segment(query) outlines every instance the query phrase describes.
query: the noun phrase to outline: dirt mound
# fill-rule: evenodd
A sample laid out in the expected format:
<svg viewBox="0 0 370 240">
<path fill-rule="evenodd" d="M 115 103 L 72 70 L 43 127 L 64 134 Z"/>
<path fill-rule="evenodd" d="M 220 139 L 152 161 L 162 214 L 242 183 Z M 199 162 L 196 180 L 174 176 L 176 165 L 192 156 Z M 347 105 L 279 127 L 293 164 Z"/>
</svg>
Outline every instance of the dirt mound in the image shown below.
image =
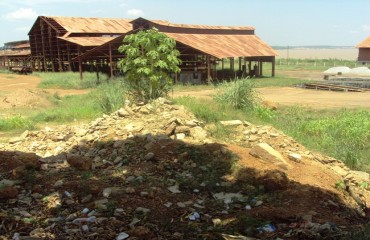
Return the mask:
<svg viewBox="0 0 370 240">
<path fill-rule="evenodd" d="M 34 108 L 47 107 L 51 105 L 51 104 L 47 98 L 49 94 L 46 91 L 38 89 L 32 89 L 28 90 L 24 89 L 20 89 L 12 91 L 11 92 L 0 98 L 0 108 L 4 109 L 15 108 Z"/>
<path fill-rule="evenodd" d="M 41 131 L 27 132 L 5 144 L 0 145 L 0 159 L 7 159 L 5 164 L 0 164 L 0 223 L 0 237 L 19 239 L 26 236 L 36 239 L 248 239 L 244 236 L 266 239 L 337 239 L 344 236 L 357 225 L 366 222 L 368 194 L 367 188 L 361 186 L 370 181 L 366 173 L 349 171 L 340 161 L 309 151 L 289 137 L 271 127 L 254 125 L 242 121 L 222 122 L 235 133 L 229 142 L 218 142 L 208 134 L 204 125 L 182 107 L 169 104 L 164 98 L 150 104 L 138 106 L 130 104 L 110 115 L 105 115 L 87 124 L 75 126 L 59 126 L 52 129 L 48 127 Z M 35 156 L 40 163 L 35 164 Z"/>
</svg>

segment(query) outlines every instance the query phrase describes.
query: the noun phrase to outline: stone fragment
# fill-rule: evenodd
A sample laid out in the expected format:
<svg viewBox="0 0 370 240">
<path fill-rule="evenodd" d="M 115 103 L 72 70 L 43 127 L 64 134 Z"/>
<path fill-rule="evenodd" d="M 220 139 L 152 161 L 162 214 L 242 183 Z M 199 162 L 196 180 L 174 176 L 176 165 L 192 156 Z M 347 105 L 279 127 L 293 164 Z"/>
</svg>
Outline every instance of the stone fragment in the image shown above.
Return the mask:
<svg viewBox="0 0 370 240">
<path fill-rule="evenodd" d="M 71 154 L 67 156 L 67 162 L 73 167 L 79 170 L 90 170 L 92 167 L 92 160 L 88 157 L 76 155 Z"/>
<path fill-rule="evenodd" d="M 166 128 L 165 133 L 167 136 L 171 136 L 175 131 L 176 127 L 177 126 L 175 122 L 173 122 Z"/>
<path fill-rule="evenodd" d="M 155 154 L 151 152 L 147 153 L 144 157 L 144 160 L 148 161 L 153 159 L 155 156 Z"/>
<path fill-rule="evenodd" d="M 278 165 L 282 165 L 286 167 L 289 165 L 287 163 L 281 154 L 266 143 L 259 143 L 251 148 L 250 153 L 253 156 L 261 159 Z"/>
<path fill-rule="evenodd" d="M 302 156 L 300 154 L 296 153 L 290 153 L 288 156 L 289 159 L 293 161 L 298 162 L 298 163 L 301 162 Z"/>
<path fill-rule="evenodd" d="M 236 126 L 243 125 L 243 122 L 240 120 L 231 120 L 227 121 L 220 121 L 220 123 L 224 126 Z"/>
<path fill-rule="evenodd" d="M 127 110 L 126 112 L 126 109 L 122 108 L 118 110 L 117 113 L 119 117 L 126 117 L 130 116 L 130 114 Z"/>
</svg>

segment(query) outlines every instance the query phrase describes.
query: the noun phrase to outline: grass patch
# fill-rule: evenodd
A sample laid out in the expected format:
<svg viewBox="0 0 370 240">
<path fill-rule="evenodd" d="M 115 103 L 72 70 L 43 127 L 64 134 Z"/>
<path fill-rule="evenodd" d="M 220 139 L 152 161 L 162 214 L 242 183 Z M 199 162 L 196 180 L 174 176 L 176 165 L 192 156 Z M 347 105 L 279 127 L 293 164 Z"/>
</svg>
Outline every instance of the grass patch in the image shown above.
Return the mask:
<svg viewBox="0 0 370 240">
<path fill-rule="evenodd" d="M 298 85 L 302 85 L 304 83 L 308 82 L 309 80 L 300 79 L 296 78 L 291 78 L 278 75 L 279 76 L 277 76 L 273 78 L 257 78 L 252 80 L 255 88 L 270 87 L 290 87 Z"/>
<path fill-rule="evenodd" d="M 98 82 L 96 73 L 84 72 L 83 79 L 82 81 L 78 72 L 68 72 L 56 73 L 42 72 L 39 72 L 32 74 L 41 78 L 41 81 L 38 87 L 43 88 L 47 88 L 70 89 L 82 89 L 95 88 L 99 83 L 103 82 L 107 82 L 109 78 L 106 74 L 99 74 L 100 78 Z"/>
<path fill-rule="evenodd" d="M 298 107 L 290 107 L 279 110 L 279 113 L 269 122 L 274 126 L 281 129 L 291 136 L 295 138 L 307 147 L 317 150 L 341 160 L 349 167 L 358 169 L 369 163 L 368 157 L 370 153 L 370 112 L 365 110 L 340 110 L 335 111 L 321 110 L 322 111 L 309 110 Z"/>
<path fill-rule="evenodd" d="M 0 119 L 0 131 L 7 131 L 18 130 L 35 129 L 35 125 L 34 122 L 28 119 L 23 117 L 20 115 L 16 115 L 14 116 L 3 118 Z"/>
</svg>

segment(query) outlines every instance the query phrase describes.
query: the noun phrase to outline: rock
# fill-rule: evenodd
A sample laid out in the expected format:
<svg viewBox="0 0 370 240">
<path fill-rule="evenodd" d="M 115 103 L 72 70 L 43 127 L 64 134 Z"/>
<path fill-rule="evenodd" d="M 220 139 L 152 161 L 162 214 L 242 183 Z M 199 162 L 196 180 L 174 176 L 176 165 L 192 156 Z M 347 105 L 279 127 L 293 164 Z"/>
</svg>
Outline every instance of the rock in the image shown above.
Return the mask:
<svg viewBox="0 0 370 240">
<path fill-rule="evenodd" d="M 165 133 L 167 136 L 171 136 L 175 131 L 176 127 L 177 126 L 175 122 L 173 122 L 166 128 Z"/>
<path fill-rule="evenodd" d="M 290 153 L 288 156 L 289 159 L 293 161 L 298 162 L 298 163 L 301 162 L 302 156 L 300 154 L 296 153 Z"/>
<path fill-rule="evenodd" d="M 190 136 L 194 137 L 192 138 L 200 142 L 202 142 L 206 140 L 207 138 L 207 132 L 202 128 L 198 126 L 191 128 L 190 131 Z"/>
<path fill-rule="evenodd" d="M 154 155 L 155 157 L 154 153 L 150 152 L 148 153 L 144 156 L 144 160 L 148 161 L 154 159 Z"/>
<path fill-rule="evenodd" d="M 370 179 L 370 174 L 366 172 L 358 171 L 352 171 L 354 170 L 350 171 L 348 175 L 350 175 L 354 177 L 355 178 L 359 179 L 361 181 L 369 181 Z"/>
<path fill-rule="evenodd" d="M 9 199 L 17 197 L 18 193 L 18 190 L 13 186 L 9 186 L 7 187 L 1 188 L 0 191 L 0 199 Z"/>
<path fill-rule="evenodd" d="M 90 202 L 93 196 L 91 195 L 93 194 L 90 194 L 82 198 L 81 203 L 85 203 Z"/>
<path fill-rule="evenodd" d="M 16 184 L 20 182 L 11 180 L 6 179 L 4 179 L 0 181 L 0 189 L 6 187 L 8 187 L 16 185 Z"/>
<path fill-rule="evenodd" d="M 63 186 L 64 182 L 63 180 L 57 180 L 59 181 L 55 182 L 53 186 L 55 187 L 59 187 Z"/>
<path fill-rule="evenodd" d="M 126 117 L 130 116 L 130 113 L 123 108 L 122 108 L 118 110 L 117 113 L 119 117 Z"/>
<path fill-rule="evenodd" d="M 141 207 L 139 207 L 135 209 L 136 214 L 137 213 L 146 215 L 147 214 L 150 212 L 150 209 L 145 208 Z"/>
<path fill-rule="evenodd" d="M 123 189 L 119 187 L 108 187 L 110 188 L 105 188 L 102 193 L 104 197 L 108 198 L 114 196 L 116 196 L 124 192 L 124 189 Z"/>
<path fill-rule="evenodd" d="M 272 163 L 282 166 L 287 167 L 288 165 L 287 163 L 281 154 L 266 143 L 259 143 L 251 148 L 250 153 L 253 156 Z"/>
<path fill-rule="evenodd" d="M 84 156 L 74 155 L 71 154 L 67 156 L 67 162 L 73 167 L 79 170 L 90 170 L 92 167 L 92 160 L 89 158 Z"/>
<path fill-rule="evenodd" d="M 224 126 L 236 126 L 243 125 L 243 122 L 239 120 L 232 120 L 228 121 L 220 121 L 220 123 Z"/>
<path fill-rule="evenodd" d="M 180 134 L 182 133 L 186 135 L 189 135 L 190 131 L 190 128 L 186 126 L 178 126 L 175 128 L 175 132 L 176 134 Z"/>
<path fill-rule="evenodd" d="M 95 207 L 98 208 L 104 208 L 105 204 L 109 203 L 108 202 L 108 199 L 103 199 L 99 200 L 96 200 L 94 203 Z"/>
<path fill-rule="evenodd" d="M 177 140 L 181 140 L 185 139 L 186 135 L 183 133 L 178 133 L 177 135 L 176 133 L 176 138 Z"/>
</svg>

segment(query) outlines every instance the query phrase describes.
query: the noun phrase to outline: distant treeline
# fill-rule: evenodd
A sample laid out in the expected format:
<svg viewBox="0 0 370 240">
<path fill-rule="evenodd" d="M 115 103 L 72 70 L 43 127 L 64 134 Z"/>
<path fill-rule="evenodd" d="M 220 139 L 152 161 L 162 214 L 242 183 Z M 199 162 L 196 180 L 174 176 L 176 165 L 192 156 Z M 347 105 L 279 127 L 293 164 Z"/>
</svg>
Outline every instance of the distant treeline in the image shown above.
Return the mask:
<svg viewBox="0 0 370 240">
<path fill-rule="evenodd" d="M 312 46 L 272 46 L 272 48 L 276 50 L 293 49 L 352 49 L 355 47 L 351 46 L 338 46 L 320 45 L 316 45 Z"/>
</svg>

